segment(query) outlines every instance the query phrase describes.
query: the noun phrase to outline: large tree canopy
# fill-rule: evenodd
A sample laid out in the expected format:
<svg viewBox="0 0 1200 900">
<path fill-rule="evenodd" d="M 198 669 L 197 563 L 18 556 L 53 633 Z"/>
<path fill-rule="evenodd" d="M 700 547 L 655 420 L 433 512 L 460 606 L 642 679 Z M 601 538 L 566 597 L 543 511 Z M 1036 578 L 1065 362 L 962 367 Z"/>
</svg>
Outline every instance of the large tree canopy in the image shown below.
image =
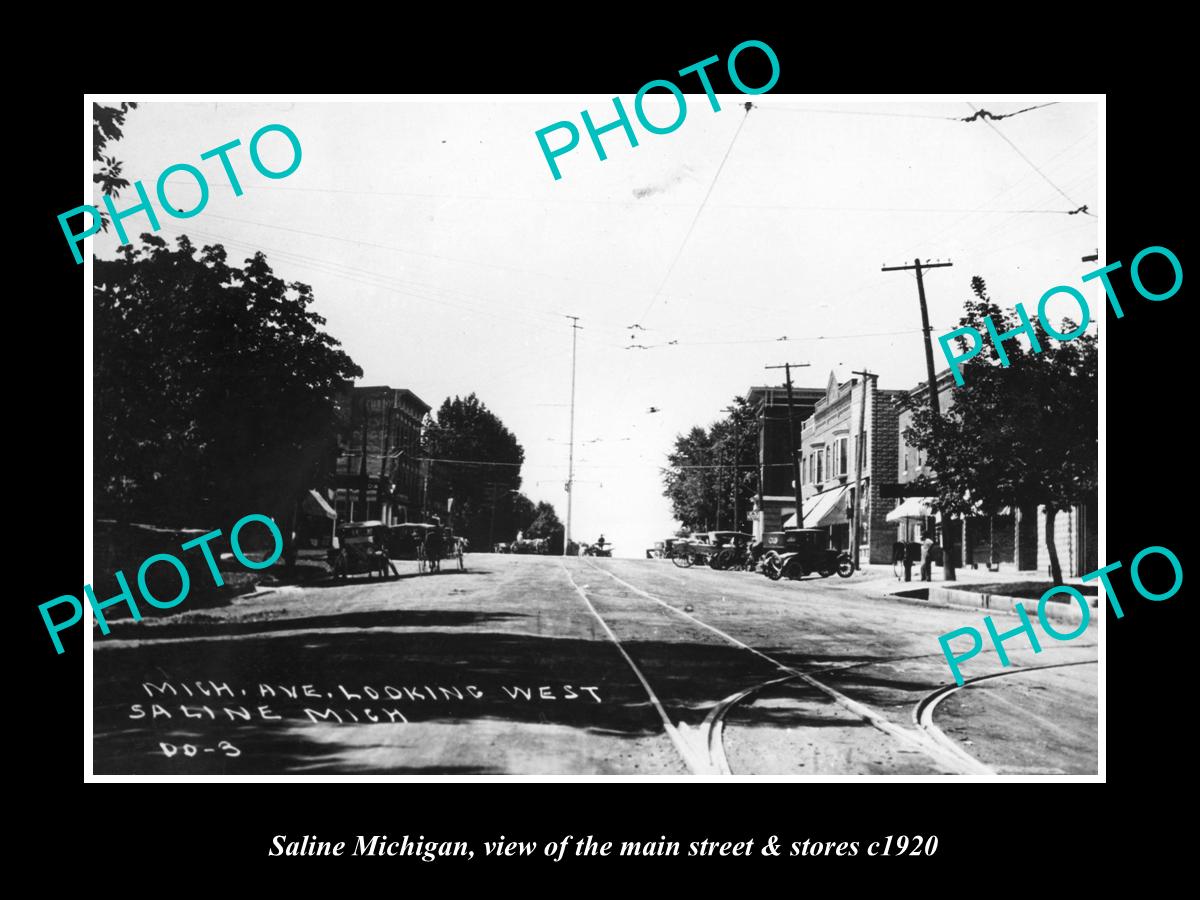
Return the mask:
<svg viewBox="0 0 1200 900">
<path fill-rule="evenodd" d="M 109 143 L 117 141 L 122 137 L 126 113 L 131 109 L 136 109 L 137 102 L 124 102 L 116 106 L 105 106 L 93 103 L 93 162 L 100 164 L 93 173 L 93 182 L 99 185 L 103 194 L 114 198 L 118 196 L 121 189 L 128 187 L 130 182 L 122 176 L 123 164 L 113 156 L 104 153 Z M 108 230 L 108 214 L 101 212 L 101 225 L 103 229 Z"/>
<path fill-rule="evenodd" d="M 935 475 L 936 509 L 955 515 L 990 515 L 1005 507 L 1026 508 L 1044 504 L 1048 519 L 1046 540 L 1054 582 L 1061 582 L 1061 570 L 1053 537 L 1055 513 L 1094 500 L 1097 485 L 1098 425 L 1097 337 L 1086 333 L 1071 341 L 1054 340 L 1035 319 L 1033 325 L 1042 352 L 1036 353 L 1013 338 L 1003 343 L 1010 365 L 1003 367 L 991 346 L 962 367 L 963 385 L 953 389 L 950 409 L 943 412 L 936 440 L 926 394 L 904 397 L 900 403 L 913 411 L 912 425 L 904 434 L 911 445 L 926 451 Z M 973 299 L 966 302 L 961 324 L 987 334 L 983 319 L 990 316 L 999 334 L 1021 325 L 1014 313 L 1002 309 L 989 299 L 983 278 L 972 278 Z M 1077 324 L 1065 319 L 1058 331 L 1071 333 Z M 966 339 L 959 337 L 959 354 L 967 352 Z"/>
<path fill-rule="evenodd" d="M 757 490 L 758 428 L 754 411 L 741 396 L 735 397 L 730 414 L 707 429 L 697 426 L 686 434 L 677 436 L 673 450 L 668 456 L 669 467 L 664 470 L 664 495 L 670 499 L 675 517 L 689 530 L 746 530 L 745 514 L 749 512 Z M 738 499 L 737 510 L 742 521 L 735 521 L 735 491 Z"/>
<path fill-rule="evenodd" d="M 524 451 L 516 438 L 473 392 L 466 397 L 447 398 L 434 417 L 427 419 L 423 435 L 423 454 L 432 460 L 432 476 L 428 494 L 432 501 L 446 503 L 453 497 L 451 517 L 456 532 L 466 535 L 474 546 L 485 546 L 490 536 L 499 541 L 496 518 L 502 517 L 507 528 L 512 507 L 511 495 L 521 486 L 520 468 L 524 461 Z"/>
<path fill-rule="evenodd" d="M 276 278 L 261 251 L 245 261 L 244 269 L 229 265 L 221 245 L 204 246 L 199 255 L 185 236 L 174 251 L 159 237 L 143 233 L 141 250 L 128 244 L 117 259 L 95 261 L 95 474 L 97 515 L 191 524 L 232 521 L 251 512 L 285 515 L 299 491 L 321 483 L 336 436 L 335 394 L 363 372 L 321 327 L 326 320 L 307 308 L 315 301 L 310 286 Z"/>
</svg>

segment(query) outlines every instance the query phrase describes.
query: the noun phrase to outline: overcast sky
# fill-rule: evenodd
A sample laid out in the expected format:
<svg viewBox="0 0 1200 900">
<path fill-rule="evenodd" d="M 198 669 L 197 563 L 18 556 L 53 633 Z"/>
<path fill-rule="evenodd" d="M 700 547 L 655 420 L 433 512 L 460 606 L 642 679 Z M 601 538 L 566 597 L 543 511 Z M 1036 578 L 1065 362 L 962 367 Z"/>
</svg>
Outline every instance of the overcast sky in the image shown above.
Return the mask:
<svg viewBox="0 0 1200 900">
<path fill-rule="evenodd" d="M 591 541 L 602 531 L 622 555 L 637 555 L 675 529 L 659 471 L 676 433 L 719 419 L 723 407 L 752 385 L 782 381 L 764 365 L 805 362 L 796 384 L 823 388 L 831 369 L 843 380 L 863 365 L 880 374 L 880 388 L 911 388 L 926 375 L 916 285 L 911 273 L 879 271 L 920 257 L 952 259 L 954 266 L 927 274 L 926 287 L 935 338 L 955 325 L 973 275 L 982 275 L 1001 307 L 1021 301 L 1032 314 L 1043 291 L 1099 267 L 1080 260 L 1098 248 L 1098 218 L 1065 213 L 1084 204 L 1098 213 L 1097 114 L 1095 103 L 1061 103 L 995 122 L 960 122 L 973 111 L 966 103 L 817 103 L 800 96 L 761 95 L 747 115 L 742 95 L 722 95 L 715 114 L 703 95 L 689 95 L 687 120 L 671 135 L 651 135 L 634 122 L 640 145 L 632 149 L 620 129 L 602 136 L 609 158 L 599 162 L 584 131 L 580 146 L 557 160 L 564 177 L 554 181 L 534 135 L 538 129 L 589 110 L 598 125 L 613 119 L 611 97 L 473 102 L 284 103 L 142 103 L 127 116 L 123 140 L 109 148 L 152 195 L 159 172 L 178 161 L 197 165 L 209 178 L 208 206 L 191 220 L 160 218 L 165 239 L 185 233 L 198 245 L 220 241 L 237 261 L 261 248 L 279 277 L 312 284 L 318 312 L 365 374 L 363 382 L 410 389 L 436 409 L 446 397 L 476 392 L 525 447 L 524 490 L 532 499 L 552 502 L 565 519 L 571 348 L 570 314 L 579 316 L 574 537 Z M 245 150 L 254 131 L 267 123 L 284 123 L 299 136 L 304 158 L 295 173 L 275 182 L 256 173 Z M 199 154 L 236 138 L 244 144 L 230 155 L 246 193 L 235 198 L 217 160 L 200 162 Z M 193 180 L 173 175 L 169 195 L 176 207 L 191 208 L 199 198 Z M 284 137 L 264 138 L 263 158 L 275 169 L 290 160 Z M 646 103 L 650 120 L 667 124 L 676 112 L 671 97 Z M 118 243 L 111 229 L 93 242 L 97 256 L 113 257 Z M 999 115 L 1033 103 L 971 101 Z M 143 216 L 125 222 L 132 235 L 150 229 Z M 1053 318 L 1077 313 L 1060 297 Z M 117 209 L 137 202 L 126 189 Z"/>
</svg>

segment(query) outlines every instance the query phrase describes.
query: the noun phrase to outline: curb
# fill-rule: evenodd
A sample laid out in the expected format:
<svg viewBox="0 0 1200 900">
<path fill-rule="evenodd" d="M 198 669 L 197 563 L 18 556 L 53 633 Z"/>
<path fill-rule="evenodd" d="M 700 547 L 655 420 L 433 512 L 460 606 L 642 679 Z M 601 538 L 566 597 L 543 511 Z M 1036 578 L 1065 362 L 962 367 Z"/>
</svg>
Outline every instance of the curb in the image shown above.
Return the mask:
<svg viewBox="0 0 1200 900">
<path fill-rule="evenodd" d="M 1016 607 L 1020 604 L 1031 618 L 1037 618 L 1039 600 L 1013 597 L 1008 595 L 983 593 L 930 586 L 929 591 L 929 601 L 959 606 L 964 606 L 1002 612 L 1016 615 Z M 1078 624 L 1083 620 L 1083 613 L 1078 603 L 1073 602 L 1047 602 L 1044 607 L 1045 618 Z M 1096 608 L 1096 604 L 1091 602 L 1089 597 L 1089 619 L 1096 618 L 1091 610 Z"/>
</svg>

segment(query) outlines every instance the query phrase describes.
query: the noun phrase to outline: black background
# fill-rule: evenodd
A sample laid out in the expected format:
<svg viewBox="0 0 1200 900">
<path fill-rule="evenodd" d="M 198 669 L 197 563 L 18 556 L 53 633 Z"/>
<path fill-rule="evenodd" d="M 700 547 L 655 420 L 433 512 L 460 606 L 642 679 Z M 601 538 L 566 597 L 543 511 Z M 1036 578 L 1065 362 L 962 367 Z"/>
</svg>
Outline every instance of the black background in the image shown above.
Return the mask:
<svg viewBox="0 0 1200 900">
<path fill-rule="evenodd" d="M 1171 547 L 1187 572 L 1190 531 L 1181 521 L 1192 500 L 1192 380 L 1188 374 L 1194 334 L 1184 321 L 1187 287 L 1162 304 L 1141 300 L 1128 281 L 1128 263 L 1146 245 L 1169 246 L 1188 270 L 1183 224 L 1194 190 L 1182 128 L 1186 122 L 1157 67 L 1121 69 L 1072 24 L 1029 26 L 1019 35 L 968 28 L 947 38 L 901 16 L 874 41 L 850 31 L 852 23 L 721 26 L 655 36 L 639 26 L 585 39 L 586 28 L 563 25 L 553 10 L 526 35 L 514 17 L 490 40 L 487 24 L 475 22 L 474 40 L 458 32 L 409 30 L 368 47 L 361 40 L 370 23 L 321 37 L 259 39 L 253 30 L 219 51 L 226 64 L 196 69 L 132 58 L 120 81 L 144 90 L 600 93 L 630 95 L 644 83 L 715 54 L 723 61 L 709 70 L 717 93 L 731 92 L 722 64 L 731 48 L 748 37 L 765 41 L 778 53 L 782 75 L 772 92 L 1107 91 L 1107 205 L 1084 198 L 1107 219 L 1108 261 L 1126 263 L 1113 277 L 1127 315 L 1107 318 L 1107 556 L 1126 564 L 1112 579 L 1127 613 L 1120 621 L 1107 614 L 1107 785 L 934 783 L 656 784 L 83 784 L 82 629 L 63 634 L 66 654 L 55 656 L 36 607 L 47 598 L 79 593 L 84 574 L 74 568 L 82 440 L 75 416 L 80 404 L 82 274 L 63 242 L 56 215 L 79 204 L 82 89 L 66 82 L 38 94 L 20 181 L 25 198 L 12 223 L 33 231 L 8 242 L 10 258 L 31 249 L 34 261 L 13 260 L 22 277 L 11 308 L 10 429 L 27 435 L 10 463 L 10 566 L 17 589 L 9 593 L 22 652 L 5 730 L 22 827 L 48 861 L 84 848 L 90 865 L 49 874 L 62 887 L 172 876 L 196 887 L 241 886 L 238 876 L 268 874 L 271 884 L 308 884 L 316 873 L 331 873 L 351 887 L 381 879 L 398 891 L 422 875 L 469 877 L 521 873 L 587 875 L 585 886 L 658 873 L 663 889 L 709 885 L 714 872 L 795 891 L 847 875 L 916 888 L 919 875 L 945 890 L 994 883 L 1037 889 L 1105 864 L 1106 853 L 1163 856 L 1173 829 L 1162 822 L 1189 771 L 1186 589 L 1162 604 L 1137 598 L 1128 580 L 1128 562 L 1144 546 Z M 931 858 L 582 860 L 553 864 L 543 859 L 426 863 L 397 859 L 267 859 L 272 834 L 351 841 L 355 834 L 419 835 L 441 840 L 540 840 L 592 834 L 599 840 L 764 840 L 872 841 L 888 834 L 938 834 L 940 850 Z M 761 85 L 753 50 L 738 60 L 744 81 Z M 534 889 L 539 882 L 489 881 L 498 888 Z M 937 882 L 951 868 L 962 881 Z"/>
</svg>

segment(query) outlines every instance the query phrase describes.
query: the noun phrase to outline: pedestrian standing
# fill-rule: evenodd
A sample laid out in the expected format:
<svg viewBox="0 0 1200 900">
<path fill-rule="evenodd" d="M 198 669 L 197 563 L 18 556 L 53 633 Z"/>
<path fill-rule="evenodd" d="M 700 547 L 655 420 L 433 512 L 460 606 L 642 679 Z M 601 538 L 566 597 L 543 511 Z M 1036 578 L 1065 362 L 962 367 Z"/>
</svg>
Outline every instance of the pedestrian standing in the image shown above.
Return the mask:
<svg viewBox="0 0 1200 900">
<path fill-rule="evenodd" d="M 931 571 L 933 559 L 933 552 L 934 542 L 928 532 L 923 532 L 923 538 L 921 544 L 921 557 L 920 580 L 926 582 L 931 581 Z"/>
</svg>

